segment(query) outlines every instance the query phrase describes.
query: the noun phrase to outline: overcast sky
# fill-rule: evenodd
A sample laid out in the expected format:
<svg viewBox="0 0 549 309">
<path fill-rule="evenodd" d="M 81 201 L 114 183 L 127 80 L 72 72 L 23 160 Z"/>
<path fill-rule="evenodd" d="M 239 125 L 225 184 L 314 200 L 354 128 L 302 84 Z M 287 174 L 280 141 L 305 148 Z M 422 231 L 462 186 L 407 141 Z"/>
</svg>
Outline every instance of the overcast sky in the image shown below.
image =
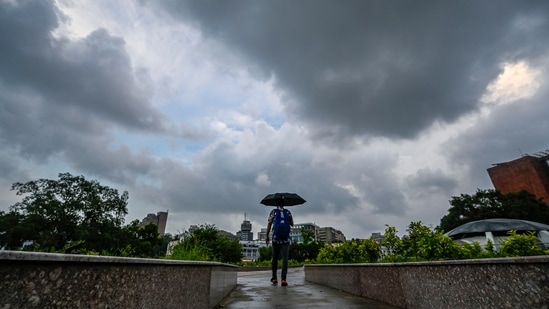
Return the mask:
<svg viewBox="0 0 549 309">
<path fill-rule="evenodd" d="M 448 211 L 451 197 L 493 187 L 486 171 L 493 163 L 505 162 L 549 148 L 549 1 L 248 1 L 181 1 L 93 0 L 26 1 L 0 0 L 0 210 L 6 210 L 21 198 L 10 190 L 11 184 L 40 178 L 55 179 L 64 171 L 126 192 L 130 195 L 126 222 L 169 209 L 167 232 L 174 234 L 187 230 L 191 224 L 211 224 L 236 234 L 245 216 L 252 222 L 254 235 L 266 224 L 269 208 L 258 203 L 266 194 L 277 192 L 296 192 L 307 200 L 307 204 L 290 208 L 297 222 L 311 222 L 341 230 L 349 238 L 367 238 L 374 232 L 383 232 L 387 223 L 403 234 L 412 220 L 435 226 Z"/>
</svg>

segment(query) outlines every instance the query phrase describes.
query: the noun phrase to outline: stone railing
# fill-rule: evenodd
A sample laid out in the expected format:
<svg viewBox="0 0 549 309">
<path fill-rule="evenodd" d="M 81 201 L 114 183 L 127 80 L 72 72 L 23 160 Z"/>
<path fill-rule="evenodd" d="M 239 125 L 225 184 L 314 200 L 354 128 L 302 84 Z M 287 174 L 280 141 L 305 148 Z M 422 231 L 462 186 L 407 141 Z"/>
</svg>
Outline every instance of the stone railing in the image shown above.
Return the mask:
<svg viewBox="0 0 549 309">
<path fill-rule="evenodd" d="M 211 262 L 183 261 L 60 254 L 39 253 L 12 251 L 0 251 L 0 308 L 175 308 L 213 308 L 236 287 L 237 277 L 237 267 L 226 264 Z"/>
<path fill-rule="evenodd" d="M 405 263 L 342 264 L 305 265 L 305 280 L 327 286 L 403 308 L 529 308 L 549 308 L 549 257 L 545 256 L 531 257 L 485 259 Z"/>
</svg>

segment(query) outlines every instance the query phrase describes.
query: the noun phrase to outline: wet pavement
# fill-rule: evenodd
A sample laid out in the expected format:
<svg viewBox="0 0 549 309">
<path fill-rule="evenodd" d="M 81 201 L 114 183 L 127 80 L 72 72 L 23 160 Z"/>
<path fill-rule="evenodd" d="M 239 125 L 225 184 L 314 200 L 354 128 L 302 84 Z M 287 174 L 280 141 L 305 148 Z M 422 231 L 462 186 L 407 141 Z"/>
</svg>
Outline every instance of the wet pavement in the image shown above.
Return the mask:
<svg viewBox="0 0 549 309">
<path fill-rule="evenodd" d="M 351 308 L 390 309 L 398 308 L 383 303 L 353 295 L 345 292 L 304 281 L 304 268 L 299 268 L 289 268 L 287 277 L 288 286 L 273 285 L 269 282 L 271 275 L 271 271 L 255 271 L 239 272 L 236 287 L 224 301 L 220 304 L 219 308 L 230 309 L 247 308 L 245 309 L 258 308 Z"/>
</svg>

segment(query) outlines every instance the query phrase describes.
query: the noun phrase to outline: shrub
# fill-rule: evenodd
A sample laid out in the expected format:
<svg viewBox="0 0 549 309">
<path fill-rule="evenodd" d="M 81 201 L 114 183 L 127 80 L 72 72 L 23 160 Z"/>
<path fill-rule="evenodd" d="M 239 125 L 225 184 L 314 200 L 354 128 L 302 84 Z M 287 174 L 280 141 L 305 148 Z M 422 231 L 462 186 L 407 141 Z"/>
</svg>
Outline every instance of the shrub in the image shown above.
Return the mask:
<svg viewBox="0 0 549 309">
<path fill-rule="evenodd" d="M 458 246 L 458 252 L 457 250 L 458 255 L 457 258 L 462 259 L 473 259 L 482 257 L 483 253 L 483 249 L 479 242 L 474 241 L 476 242 L 470 243 L 463 243 Z"/>
<path fill-rule="evenodd" d="M 189 243 L 179 243 L 173 247 L 171 255 L 167 257 L 168 259 L 179 260 L 205 261 L 210 260 L 210 251 L 206 247 L 193 245 Z"/>
<path fill-rule="evenodd" d="M 357 263 L 374 262 L 378 261 L 381 255 L 381 246 L 377 241 L 369 239 L 365 240 L 355 239 L 341 243 L 334 246 L 327 243 L 320 251 L 317 257 L 317 261 L 320 263 Z"/>
<path fill-rule="evenodd" d="M 509 232 L 509 237 L 501 241 L 500 254 L 504 256 L 510 257 L 517 256 L 524 256 L 543 255 L 544 253 L 542 249 L 538 245 L 538 240 L 534 232 L 530 232 L 522 234 L 518 234 L 513 230 Z"/>
<path fill-rule="evenodd" d="M 445 235 L 440 232 L 432 232 L 425 234 L 421 237 L 417 239 L 417 256 L 428 260 L 441 259 L 454 259 L 458 258 L 460 254 L 459 245 L 452 240 L 449 236 Z"/>
<path fill-rule="evenodd" d="M 169 258 L 172 259 L 199 260 L 217 261 L 227 263 L 240 263 L 242 256 L 242 247 L 237 239 L 229 239 L 221 235 L 215 226 L 206 224 L 207 225 L 202 225 L 189 236 L 185 238 L 182 242 L 174 247 L 174 251 Z"/>
</svg>

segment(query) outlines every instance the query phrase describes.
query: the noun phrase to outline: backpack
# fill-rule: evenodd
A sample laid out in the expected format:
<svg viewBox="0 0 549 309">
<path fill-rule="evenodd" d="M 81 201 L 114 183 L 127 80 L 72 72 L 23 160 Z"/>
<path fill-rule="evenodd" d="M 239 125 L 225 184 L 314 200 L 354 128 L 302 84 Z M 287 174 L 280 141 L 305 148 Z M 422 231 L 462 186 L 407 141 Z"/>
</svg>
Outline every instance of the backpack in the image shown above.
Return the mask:
<svg viewBox="0 0 549 309">
<path fill-rule="evenodd" d="M 291 219 L 291 215 L 289 211 L 285 209 L 281 210 L 277 208 L 275 211 L 275 217 L 273 221 L 274 222 L 273 237 L 273 241 L 288 241 L 290 237 L 290 232 L 291 228 L 290 225 Z"/>
</svg>

